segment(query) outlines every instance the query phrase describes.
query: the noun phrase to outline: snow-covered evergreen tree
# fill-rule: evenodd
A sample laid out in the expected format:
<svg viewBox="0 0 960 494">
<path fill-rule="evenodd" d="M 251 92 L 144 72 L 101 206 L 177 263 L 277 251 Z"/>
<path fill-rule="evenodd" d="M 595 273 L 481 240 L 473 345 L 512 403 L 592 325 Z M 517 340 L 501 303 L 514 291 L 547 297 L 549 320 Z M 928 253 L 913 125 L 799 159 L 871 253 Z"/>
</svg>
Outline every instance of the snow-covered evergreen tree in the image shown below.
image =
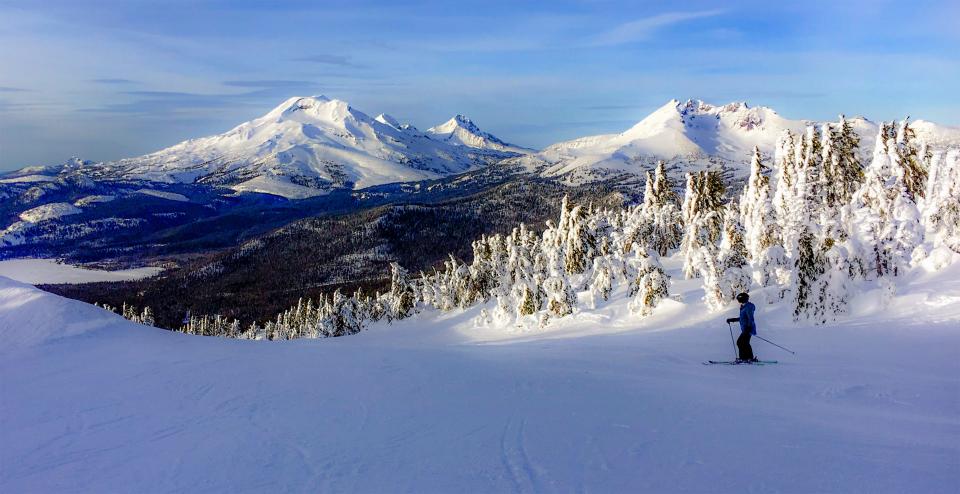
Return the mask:
<svg viewBox="0 0 960 494">
<path fill-rule="evenodd" d="M 815 235 L 806 229 L 799 235 L 797 247 L 797 254 L 794 259 L 793 282 L 794 318 L 798 320 L 802 318 L 815 319 L 822 317 L 823 311 L 823 306 L 818 299 L 820 294 L 820 285 L 825 269 L 825 264 L 820 254 Z"/>
<path fill-rule="evenodd" d="M 665 256 L 672 250 L 680 246 L 683 233 L 683 219 L 677 197 L 666 173 L 664 164 L 661 160 L 657 165 L 653 179 L 653 185 L 650 189 L 653 197 L 650 205 L 645 207 L 644 215 L 649 224 L 648 238 L 647 245 L 654 250 L 661 256 Z"/>
<path fill-rule="evenodd" d="M 408 272 L 396 263 L 391 263 L 391 285 L 389 295 L 389 304 L 387 313 L 389 319 L 403 319 L 411 315 L 416 305 L 416 298 L 414 289 L 409 278 Z"/>
<path fill-rule="evenodd" d="M 759 149 L 755 147 L 751 162 L 751 171 L 744 189 L 740 198 L 740 213 L 744 230 L 744 241 L 746 246 L 748 258 L 755 260 L 759 258 L 764 250 L 779 242 L 775 214 L 772 202 L 770 180 L 763 162 Z"/>
<path fill-rule="evenodd" d="M 681 252 L 684 258 L 683 273 L 686 278 L 699 277 L 704 270 L 705 259 L 716 257 L 716 244 L 721 236 L 723 217 L 721 211 L 725 189 L 721 176 L 716 172 L 701 172 L 695 175 L 688 173 L 683 208 L 684 234 L 681 246 Z"/>
<path fill-rule="evenodd" d="M 960 254 L 960 150 L 951 150 L 946 153 L 938 153 L 932 157 L 927 186 L 922 203 L 922 215 L 927 235 L 933 242 L 935 246 L 945 246 Z"/>
<path fill-rule="evenodd" d="M 723 232 L 718 257 L 718 267 L 722 272 L 720 279 L 721 292 L 726 301 L 733 301 L 738 293 L 749 291 L 751 280 L 747 259 L 748 255 L 747 248 L 744 241 L 744 230 L 741 224 L 737 206 L 731 202 L 724 208 L 724 217 Z"/>
<path fill-rule="evenodd" d="M 664 271 L 655 254 L 641 253 L 638 248 L 631 263 L 636 273 L 630 287 L 629 296 L 633 297 L 628 306 L 633 313 L 643 316 L 650 315 L 662 299 L 669 296 L 669 277 Z"/>
<path fill-rule="evenodd" d="M 850 123 L 846 120 L 844 116 L 840 114 L 840 121 L 837 127 L 830 130 L 829 148 L 824 145 L 824 163 L 828 170 L 829 179 L 828 184 L 829 188 L 827 198 L 831 206 L 841 207 L 849 203 L 853 195 L 863 182 L 863 169 L 860 159 L 860 139 Z"/>
<path fill-rule="evenodd" d="M 923 230 L 920 221 L 920 212 L 912 197 L 918 196 L 911 192 L 909 182 L 916 179 L 917 170 L 910 171 L 911 164 L 902 161 L 904 155 L 892 130 L 893 124 L 883 124 L 879 132 L 871 163 L 865 171 L 864 183 L 854 195 L 851 203 L 850 228 L 856 235 L 855 242 L 858 252 L 859 261 L 866 271 L 879 277 L 889 274 L 895 276 L 912 262 L 923 239 Z"/>
<path fill-rule="evenodd" d="M 910 125 L 908 117 L 900 122 L 896 131 L 894 144 L 887 144 L 893 158 L 902 170 L 902 177 L 903 185 L 910 200 L 915 202 L 921 198 L 925 191 L 928 172 L 927 163 L 931 157 L 925 144 L 919 141 L 914 130 Z"/>
<path fill-rule="evenodd" d="M 792 222 L 794 215 L 791 208 L 795 203 L 794 197 L 795 193 L 797 163 L 796 162 L 796 146 L 794 135 L 788 130 L 778 140 L 776 148 L 775 159 L 777 174 L 777 180 L 773 198 L 774 209 L 777 222 L 776 230 L 780 235 L 780 246 L 792 246 L 794 242 L 793 235 L 795 228 Z"/>
</svg>

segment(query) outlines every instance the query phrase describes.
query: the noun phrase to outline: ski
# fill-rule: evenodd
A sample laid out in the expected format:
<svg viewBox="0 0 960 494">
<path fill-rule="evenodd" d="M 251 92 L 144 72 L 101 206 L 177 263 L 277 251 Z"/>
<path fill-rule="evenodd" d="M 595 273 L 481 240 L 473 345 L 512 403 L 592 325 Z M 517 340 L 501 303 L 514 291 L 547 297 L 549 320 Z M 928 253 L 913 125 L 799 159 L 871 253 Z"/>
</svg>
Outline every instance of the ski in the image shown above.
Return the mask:
<svg viewBox="0 0 960 494">
<path fill-rule="evenodd" d="M 764 360 L 752 362 L 725 361 L 718 361 L 710 360 L 702 363 L 705 365 L 716 365 L 720 364 L 725 365 L 764 365 L 775 364 L 779 362 L 775 360 Z"/>
</svg>

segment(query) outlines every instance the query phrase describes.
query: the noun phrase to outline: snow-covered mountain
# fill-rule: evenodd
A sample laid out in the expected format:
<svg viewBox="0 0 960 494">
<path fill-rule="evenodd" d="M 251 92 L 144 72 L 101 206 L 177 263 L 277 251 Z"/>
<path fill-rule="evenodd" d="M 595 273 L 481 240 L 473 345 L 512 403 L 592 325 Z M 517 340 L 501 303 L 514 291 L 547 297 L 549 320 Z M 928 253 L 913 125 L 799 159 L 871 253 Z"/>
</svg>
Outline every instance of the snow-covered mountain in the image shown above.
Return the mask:
<svg viewBox="0 0 960 494">
<path fill-rule="evenodd" d="M 469 127 L 456 128 L 449 137 L 422 132 L 385 114 L 372 118 L 343 101 L 322 96 L 290 98 L 262 117 L 244 123 L 223 134 L 186 141 L 148 155 L 111 162 L 63 168 L 68 172 L 80 172 L 90 178 L 112 180 L 142 180 L 185 183 L 194 182 L 225 185 L 239 191 L 265 192 L 292 198 L 315 196 L 334 188 L 357 188 L 388 183 L 430 179 L 466 171 L 529 151 L 505 143 L 492 135 L 482 132 L 464 116 L 457 120 L 469 123 Z"/>
<path fill-rule="evenodd" d="M 537 154 L 514 159 L 546 176 L 563 176 L 575 182 L 622 173 L 639 173 L 649 168 L 659 159 L 679 166 L 684 171 L 701 169 L 708 166 L 727 166 L 736 174 L 745 175 L 753 147 L 758 146 L 765 155 L 772 155 L 777 140 L 786 130 L 801 132 L 815 121 L 786 119 L 768 107 L 750 107 L 745 101 L 716 106 L 698 100 L 671 100 L 623 133 L 584 137 L 551 145 Z M 932 146 L 960 146 L 960 129 L 919 120 L 911 123 L 917 135 Z M 861 117 L 849 119 L 861 138 L 861 150 L 867 157 L 872 150 L 879 124 Z"/>
<path fill-rule="evenodd" d="M 427 133 L 433 137 L 452 144 L 482 149 L 489 149 L 511 153 L 526 154 L 533 152 L 533 150 L 507 143 L 492 135 L 481 130 L 468 118 L 459 113 L 445 123 L 428 129 Z"/>
</svg>

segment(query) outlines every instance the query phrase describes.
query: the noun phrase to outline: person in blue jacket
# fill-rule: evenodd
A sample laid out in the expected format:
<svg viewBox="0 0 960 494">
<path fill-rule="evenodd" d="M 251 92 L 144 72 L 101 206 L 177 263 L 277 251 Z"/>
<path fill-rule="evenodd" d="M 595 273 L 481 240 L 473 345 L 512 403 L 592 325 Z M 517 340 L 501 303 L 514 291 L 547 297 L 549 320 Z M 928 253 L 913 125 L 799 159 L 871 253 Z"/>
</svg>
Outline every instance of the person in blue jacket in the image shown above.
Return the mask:
<svg viewBox="0 0 960 494">
<path fill-rule="evenodd" d="M 741 334 L 736 342 L 739 354 L 738 361 L 751 362 L 759 360 L 754 356 L 750 342 L 751 336 L 756 334 L 756 325 L 754 316 L 755 310 L 755 305 L 750 302 L 748 293 L 741 293 L 737 295 L 736 299 L 740 304 L 740 310 L 739 317 L 726 319 L 728 323 L 739 322 L 741 330 Z"/>
</svg>

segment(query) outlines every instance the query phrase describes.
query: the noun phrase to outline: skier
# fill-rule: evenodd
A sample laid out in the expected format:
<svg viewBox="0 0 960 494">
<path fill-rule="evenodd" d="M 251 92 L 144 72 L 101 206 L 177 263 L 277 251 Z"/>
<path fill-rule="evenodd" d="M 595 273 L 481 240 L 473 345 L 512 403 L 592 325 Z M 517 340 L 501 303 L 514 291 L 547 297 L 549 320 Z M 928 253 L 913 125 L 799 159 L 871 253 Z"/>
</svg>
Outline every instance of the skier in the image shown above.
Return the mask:
<svg viewBox="0 0 960 494">
<path fill-rule="evenodd" d="M 741 334 L 736 342 L 739 353 L 738 362 L 755 362 L 759 360 L 754 356 L 750 342 L 751 336 L 756 334 L 756 325 L 754 317 L 755 305 L 750 302 L 748 293 L 741 293 L 736 296 L 736 300 L 740 303 L 740 313 L 739 317 L 731 318 L 727 319 L 727 323 L 740 322 Z"/>
</svg>

